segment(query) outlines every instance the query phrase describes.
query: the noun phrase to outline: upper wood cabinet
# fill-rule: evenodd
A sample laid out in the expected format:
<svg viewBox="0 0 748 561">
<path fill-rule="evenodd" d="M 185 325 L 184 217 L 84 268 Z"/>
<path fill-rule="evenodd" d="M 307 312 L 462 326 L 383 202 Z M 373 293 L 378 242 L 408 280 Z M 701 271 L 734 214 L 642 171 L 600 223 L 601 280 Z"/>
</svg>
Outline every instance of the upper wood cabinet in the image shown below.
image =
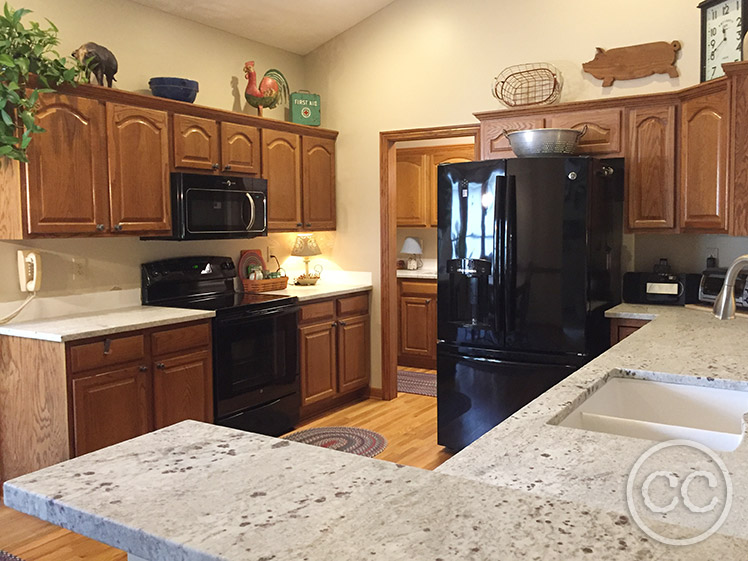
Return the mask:
<svg viewBox="0 0 748 561">
<path fill-rule="evenodd" d="M 167 116 L 165 112 L 65 95 L 49 94 L 41 96 L 38 123 L 48 131 L 36 136 L 29 147 L 28 179 L 26 184 L 27 234 L 61 234 L 156 233 L 170 230 Z"/>
<path fill-rule="evenodd" d="M 103 103 L 90 99 L 66 95 L 47 94 L 40 96 L 37 123 L 47 131 L 35 136 L 28 149 L 28 160 L 26 189 L 27 217 L 27 233 L 32 234 L 92 234 L 108 229 L 108 191 L 105 108 Z"/>
<path fill-rule="evenodd" d="M 335 147 L 334 140 L 279 131 L 264 130 L 262 136 L 262 176 L 268 180 L 268 226 L 270 230 L 283 231 L 336 229 L 335 200 Z"/>
<path fill-rule="evenodd" d="M 541 116 L 498 117 L 481 120 L 480 127 L 481 149 L 481 159 L 488 159 L 511 158 L 515 157 L 508 140 L 504 133 L 519 130 L 539 128 L 545 127 L 545 118 Z"/>
<path fill-rule="evenodd" d="M 578 146 L 580 154 L 604 154 L 608 157 L 614 157 L 622 154 L 622 109 L 607 109 L 572 112 L 549 116 L 546 120 L 546 125 L 550 128 L 572 128 L 580 131 L 586 129 L 585 133 L 580 137 Z"/>
<path fill-rule="evenodd" d="M 261 172 L 260 159 L 260 132 L 258 128 L 231 122 L 222 122 L 190 115 L 174 114 L 173 119 L 174 155 L 174 170 L 194 170 L 211 171 L 217 173 L 237 173 L 257 175 Z"/>
<path fill-rule="evenodd" d="M 726 233 L 728 229 L 727 202 L 728 198 L 729 110 L 729 97 L 728 82 L 723 82 L 724 87 L 719 91 L 689 98 L 683 101 L 681 112 L 681 131 L 680 216 L 682 231 L 699 231 L 715 233 Z"/>
<path fill-rule="evenodd" d="M 307 136 L 302 136 L 302 204 L 304 228 L 315 230 L 335 229 L 336 225 L 335 159 L 335 142 L 329 139 Z"/>
<path fill-rule="evenodd" d="M 405 227 L 425 227 L 437 225 L 437 184 L 438 180 L 436 167 L 440 164 L 465 162 L 474 160 L 474 145 L 470 144 L 438 146 L 398 149 L 396 157 L 397 213 L 397 225 Z"/>
<path fill-rule="evenodd" d="M 648 106 L 632 108 L 628 113 L 628 147 L 625 168 L 627 223 L 628 228 L 632 230 L 673 230 L 675 225 L 676 181 L 675 159 L 676 141 L 676 107 L 670 103 L 660 106 Z"/>
<path fill-rule="evenodd" d="M 116 104 L 107 103 L 107 146 L 109 165 L 109 176 L 110 224 L 114 231 L 158 232 L 171 230 L 170 206 L 169 151 L 168 118 L 166 112 Z"/>
</svg>

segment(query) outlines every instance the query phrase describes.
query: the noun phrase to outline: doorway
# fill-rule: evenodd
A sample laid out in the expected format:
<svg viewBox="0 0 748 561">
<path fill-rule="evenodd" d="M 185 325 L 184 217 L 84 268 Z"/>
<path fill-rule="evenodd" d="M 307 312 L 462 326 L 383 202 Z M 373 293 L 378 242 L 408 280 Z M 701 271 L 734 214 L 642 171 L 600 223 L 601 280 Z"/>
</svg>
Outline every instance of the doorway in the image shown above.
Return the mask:
<svg viewBox="0 0 748 561">
<path fill-rule="evenodd" d="M 398 327 L 396 261 L 398 251 L 396 235 L 397 220 L 396 159 L 396 142 L 423 141 L 464 137 L 473 137 L 474 141 L 476 159 L 480 159 L 479 124 L 380 132 L 380 186 L 381 214 L 380 218 L 381 254 L 381 327 L 382 357 L 382 399 L 389 400 L 397 398 L 397 347 Z"/>
</svg>

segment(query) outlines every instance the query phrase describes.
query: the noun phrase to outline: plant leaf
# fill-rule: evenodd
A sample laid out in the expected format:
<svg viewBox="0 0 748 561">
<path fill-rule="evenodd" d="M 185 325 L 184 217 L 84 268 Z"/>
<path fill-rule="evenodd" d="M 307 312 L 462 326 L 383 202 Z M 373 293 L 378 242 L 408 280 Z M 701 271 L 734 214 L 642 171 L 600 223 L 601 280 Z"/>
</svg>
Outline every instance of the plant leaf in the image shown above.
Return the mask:
<svg viewBox="0 0 748 561">
<path fill-rule="evenodd" d="M 5 110 L 6 109 L 2 109 L 1 111 L 0 109 L 0 116 L 5 124 L 9 126 L 13 126 L 14 125 L 13 121 L 11 117 Z"/>
</svg>

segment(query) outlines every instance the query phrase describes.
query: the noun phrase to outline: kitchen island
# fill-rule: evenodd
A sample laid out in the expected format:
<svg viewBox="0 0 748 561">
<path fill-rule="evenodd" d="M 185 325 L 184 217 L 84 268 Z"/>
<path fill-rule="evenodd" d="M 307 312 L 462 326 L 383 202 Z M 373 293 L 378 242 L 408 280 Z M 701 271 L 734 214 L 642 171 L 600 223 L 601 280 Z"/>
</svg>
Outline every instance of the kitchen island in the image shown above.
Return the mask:
<svg viewBox="0 0 748 561">
<path fill-rule="evenodd" d="M 746 388 L 748 353 L 741 344 L 748 332 L 748 318 L 720 323 L 703 310 L 648 308 L 625 313 L 648 313 L 656 319 L 512 416 L 432 473 L 422 470 L 196 422 L 189 421 L 5 482 L 5 504 L 149 560 L 388 559 L 744 559 L 748 546 L 744 490 L 748 479 L 745 444 L 732 453 L 720 453 L 733 477 L 734 505 L 721 529 L 705 541 L 682 547 L 663 544 L 645 535 L 630 519 L 625 497 L 625 479 L 635 461 L 654 442 L 556 426 L 559 417 L 611 374 L 672 379 L 688 375 L 695 383 Z M 673 536 L 691 534 L 689 523 L 665 516 L 646 520 L 650 529 Z"/>
</svg>

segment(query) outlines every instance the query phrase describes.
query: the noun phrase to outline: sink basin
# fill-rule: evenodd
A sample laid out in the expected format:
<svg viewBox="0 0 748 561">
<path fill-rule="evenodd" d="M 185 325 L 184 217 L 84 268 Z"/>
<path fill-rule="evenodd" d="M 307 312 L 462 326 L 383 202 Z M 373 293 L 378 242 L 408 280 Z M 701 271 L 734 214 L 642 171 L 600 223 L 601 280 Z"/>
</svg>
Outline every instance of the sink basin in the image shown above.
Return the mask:
<svg viewBox="0 0 748 561">
<path fill-rule="evenodd" d="M 567 415 L 558 425 L 568 427 L 632 437 L 660 441 L 675 439 L 686 439 L 698 442 L 718 451 L 732 451 L 738 447 L 743 437 L 743 416 L 748 410 L 748 391 L 716 388 L 685 384 L 616 377 L 610 377 L 607 382 Z"/>
</svg>

